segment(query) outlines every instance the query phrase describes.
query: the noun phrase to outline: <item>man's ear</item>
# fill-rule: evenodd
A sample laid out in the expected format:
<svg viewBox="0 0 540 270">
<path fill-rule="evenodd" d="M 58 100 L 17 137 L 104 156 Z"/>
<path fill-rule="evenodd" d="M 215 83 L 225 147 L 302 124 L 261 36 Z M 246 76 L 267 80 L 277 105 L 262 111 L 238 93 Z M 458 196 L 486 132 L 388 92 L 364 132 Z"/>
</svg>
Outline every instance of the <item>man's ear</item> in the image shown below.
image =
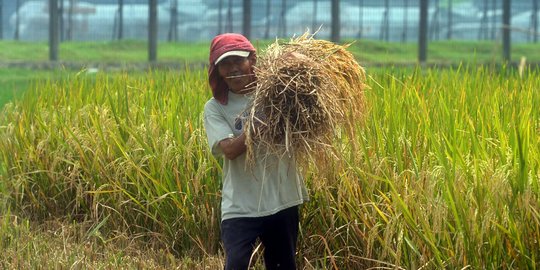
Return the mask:
<svg viewBox="0 0 540 270">
<path fill-rule="evenodd" d="M 256 58 L 256 54 L 253 52 L 248 56 L 248 60 L 249 60 L 251 65 L 253 66 L 255 65 L 257 60 Z"/>
</svg>

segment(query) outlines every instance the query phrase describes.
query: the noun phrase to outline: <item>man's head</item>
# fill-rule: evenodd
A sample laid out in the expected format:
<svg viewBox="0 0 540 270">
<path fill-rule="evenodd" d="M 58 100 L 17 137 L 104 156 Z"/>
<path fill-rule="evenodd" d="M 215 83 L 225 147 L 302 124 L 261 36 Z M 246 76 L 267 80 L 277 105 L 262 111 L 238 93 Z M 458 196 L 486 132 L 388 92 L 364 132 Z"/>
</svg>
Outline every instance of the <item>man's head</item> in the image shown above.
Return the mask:
<svg viewBox="0 0 540 270">
<path fill-rule="evenodd" d="M 208 74 L 209 78 L 209 82 L 213 92 L 214 97 L 223 104 L 227 103 L 228 90 L 230 89 L 234 92 L 241 93 L 248 85 L 254 81 L 253 67 L 256 62 L 256 51 L 252 44 L 243 36 L 239 34 L 229 33 L 216 36 L 212 41 L 210 49 L 209 66 Z"/>
</svg>

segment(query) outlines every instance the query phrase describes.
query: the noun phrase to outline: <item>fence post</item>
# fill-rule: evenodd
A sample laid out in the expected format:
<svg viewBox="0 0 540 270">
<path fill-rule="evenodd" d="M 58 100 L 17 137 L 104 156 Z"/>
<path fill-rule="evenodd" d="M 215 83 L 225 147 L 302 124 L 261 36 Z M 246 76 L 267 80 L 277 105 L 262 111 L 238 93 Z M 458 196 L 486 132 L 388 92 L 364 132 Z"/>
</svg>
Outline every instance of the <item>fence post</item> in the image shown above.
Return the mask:
<svg viewBox="0 0 540 270">
<path fill-rule="evenodd" d="M 382 41 L 384 41 L 388 42 L 389 40 L 389 16 L 390 11 L 389 0 L 385 0 L 383 17 L 380 32 L 379 39 Z"/>
<path fill-rule="evenodd" d="M 359 12 L 358 16 L 359 18 L 359 27 L 358 38 L 362 38 L 363 37 L 363 33 L 364 29 L 363 22 L 364 18 L 363 20 L 364 2 L 363 0 L 359 0 Z"/>
<path fill-rule="evenodd" d="M 419 30 L 418 45 L 419 43 L 418 59 L 419 63 L 423 63 L 426 61 L 427 57 L 427 46 L 428 18 L 428 0 L 420 0 L 419 25 Z"/>
<path fill-rule="evenodd" d="M 440 4 L 439 0 L 435 0 L 432 2 L 434 5 L 434 12 L 431 18 L 431 21 L 429 26 L 428 29 L 429 40 L 439 40 L 440 28 L 440 23 L 439 19 L 440 15 Z"/>
<path fill-rule="evenodd" d="M 157 24 L 157 0 L 150 0 L 149 3 L 149 21 L 148 26 L 149 24 L 148 31 L 148 47 L 149 51 L 148 53 L 150 62 L 155 62 L 157 58 L 157 33 L 158 29 Z"/>
<path fill-rule="evenodd" d="M 177 30 L 178 20 L 178 1 L 176 0 L 171 0 L 170 3 L 170 20 L 169 27 L 168 40 L 169 42 L 178 40 Z"/>
<path fill-rule="evenodd" d="M 279 20 L 278 27 L 278 35 L 279 37 L 283 37 L 287 35 L 287 29 L 286 14 L 287 0 L 282 0 L 281 3 L 281 7 Z"/>
<path fill-rule="evenodd" d="M 63 20 L 64 14 L 64 0 L 61 0 L 57 2 L 58 8 L 58 16 L 59 26 L 58 25 L 59 32 L 59 39 L 60 41 L 64 41 L 65 40 L 64 33 L 65 28 L 64 25 L 64 18 Z"/>
<path fill-rule="evenodd" d="M 404 43 L 407 41 L 408 15 L 409 6 L 409 2 L 408 0 L 404 0 L 404 5 L 403 10 L 404 8 L 403 25 L 403 30 L 401 34 L 401 42 Z"/>
<path fill-rule="evenodd" d="M 66 33 L 66 40 L 72 40 L 73 38 L 73 17 L 75 0 L 69 0 L 68 17 Z"/>
<path fill-rule="evenodd" d="M 218 29 L 217 34 L 221 34 L 223 31 L 222 23 L 223 19 L 222 20 L 223 8 L 223 0 L 219 0 L 218 5 Z"/>
<path fill-rule="evenodd" d="M 539 36 L 538 29 L 538 0 L 533 0 L 533 13 L 532 18 L 533 22 L 533 42 L 536 43 L 538 42 L 538 34 Z"/>
<path fill-rule="evenodd" d="M 118 40 L 122 40 L 123 38 L 123 31 L 124 25 L 123 26 L 124 17 L 123 19 L 124 11 L 123 12 L 124 4 L 124 0 L 118 0 L 118 15 L 119 13 L 118 22 L 118 34 L 117 38 Z"/>
<path fill-rule="evenodd" d="M 331 22 L 332 20 L 331 27 L 331 40 L 334 42 L 339 42 L 340 38 L 340 11 L 339 0 L 332 0 L 331 5 Z"/>
<path fill-rule="evenodd" d="M 232 0 L 228 0 L 227 16 L 225 30 L 225 32 L 233 32 L 234 26 L 233 28 L 233 23 L 232 8 L 233 10 Z"/>
<path fill-rule="evenodd" d="M 311 32 L 314 33 L 316 31 L 317 27 L 317 17 L 318 1 L 316 0 L 313 1 L 312 18 L 312 25 Z"/>
<path fill-rule="evenodd" d="M 248 39 L 252 38 L 251 37 L 251 16 L 252 4 L 251 0 L 243 0 L 243 35 Z"/>
<path fill-rule="evenodd" d="M 16 0 L 15 9 L 16 7 L 15 14 L 15 21 L 14 38 L 15 40 L 19 40 L 20 19 L 20 15 L 19 11 L 20 7 L 20 0 Z"/>
<path fill-rule="evenodd" d="M 453 27 L 452 28 L 453 22 L 453 0 L 448 0 L 448 5 L 447 22 L 448 28 L 447 35 L 446 39 L 450 40 L 452 39 L 452 35 Z"/>
<path fill-rule="evenodd" d="M 3 26 L 4 28 L 3 19 L 3 0 L 0 0 L 0 39 L 3 39 Z"/>
<path fill-rule="evenodd" d="M 511 46 L 510 42 L 511 36 L 510 28 L 511 26 L 510 16 L 511 12 L 511 0 L 503 0 L 503 12 L 502 17 L 503 29 L 502 33 L 503 43 L 503 58 L 505 62 L 510 62 L 511 58 L 510 48 Z"/>
<path fill-rule="evenodd" d="M 271 0 L 266 0 L 266 16 L 267 20 L 266 21 L 265 30 L 264 39 L 268 39 L 269 37 L 270 24 L 271 4 Z"/>
<path fill-rule="evenodd" d="M 59 21 L 58 0 L 49 0 L 49 61 L 58 61 L 59 34 Z"/>
<path fill-rule="evenodd" d="M 496 16 L 493 16 L 492 14 L 491 19 L 491 40 L 495 40 L 496 38 L 497 33 L 496 32 L 497 24 L 497 20 Z M 497 0 L 492 0 L 492 4 L 491 9 L 494 11 L 498 10 L 497 9 Z"/>
</svg>

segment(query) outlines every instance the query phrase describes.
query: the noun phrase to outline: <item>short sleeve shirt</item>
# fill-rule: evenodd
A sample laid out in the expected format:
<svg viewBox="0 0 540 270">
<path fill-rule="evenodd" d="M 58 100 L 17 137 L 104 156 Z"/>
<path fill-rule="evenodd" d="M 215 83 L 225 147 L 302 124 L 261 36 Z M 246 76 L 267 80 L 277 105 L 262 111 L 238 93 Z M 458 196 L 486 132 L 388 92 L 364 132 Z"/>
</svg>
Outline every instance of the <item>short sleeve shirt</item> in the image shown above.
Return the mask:
<svg viewBox="0 0 540 270">
<path fill-rule="evenodd" d="M 308 199 L 306 187 L 293 158 L 285 156 L 267 155 L 255 154 L 255 163 L 253 167 L 246 167 L 246 155 L 245 153 L 232 160 L 223 157 L 223 179 L 221 209 L 222 220 L 241 217 L 258 217 L 271 215 L 290 207 L 301 204 Z M 204 125 L 206 130 L 209 147 L 214 155 L 218 156 L 223 154 L 219 146 L 219 142 L 224 139 L 240 135 L 247 115 L 246 108 L 250 101 L 250 96 L 228 92 L 228 105 L 221 105 L 214 97 L 205 104 L 204 113 Z"/>
</svg>

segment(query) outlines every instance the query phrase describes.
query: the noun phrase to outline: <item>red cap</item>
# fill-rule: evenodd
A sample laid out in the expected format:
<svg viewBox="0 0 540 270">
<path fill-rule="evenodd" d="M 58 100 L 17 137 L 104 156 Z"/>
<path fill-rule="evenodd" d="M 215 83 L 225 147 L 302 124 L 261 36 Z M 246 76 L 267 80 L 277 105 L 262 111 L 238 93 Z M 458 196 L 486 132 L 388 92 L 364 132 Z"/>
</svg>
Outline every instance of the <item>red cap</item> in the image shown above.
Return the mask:
<svg viewBox="0 0 540 270">
<path fill-rule="evenodd" d="M 231 33 L 219 34 L 213 39 L 210 47 L 210 51 L 208 75 L 209 83 L 213 93 L 214 98 L 218 100 L 222 104 L 226 105 L 228 100 L 228 87 L 224 80 L 219 75 L 215 62 L 224 54 L 231 51 L 247 51 L 254 54 L 256 50 L 249 40 L 241 34 Z"/>
</svg>

